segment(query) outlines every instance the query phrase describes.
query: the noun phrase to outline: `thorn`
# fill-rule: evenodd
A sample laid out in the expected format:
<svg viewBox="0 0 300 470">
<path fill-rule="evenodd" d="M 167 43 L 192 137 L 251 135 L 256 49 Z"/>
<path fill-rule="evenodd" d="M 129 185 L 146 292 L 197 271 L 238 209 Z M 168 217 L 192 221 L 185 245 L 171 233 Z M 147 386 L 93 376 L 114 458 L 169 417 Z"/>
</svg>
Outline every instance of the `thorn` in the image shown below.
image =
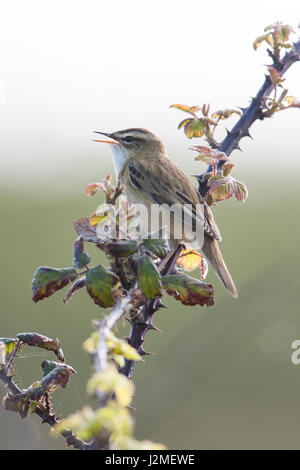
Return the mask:
<svg viewBox="0 0 300 470">
<path fill-rule="evenodd" d="M 163 308 L 169 308 L 169 307 L 163 304 L 160 299 L 158 299 L 155 307 L 156 309 Z"/>
<path fill-rule="evenodd" d="M 243 114 L 247 111 L 248 108 L 246 107 L 241 107 L 237 106 L 239 107 L 237 108 L 241 110 Z"/>
<path fill-rule="evenodd" d="M 225 129 L 227 134 L 227 138 L 229 136 L 231 131 L 229 131 L 226 127 Z"/>
<path fill-rule="evenodd" d="M 233 148 L 234 149 L 238 150 L 242 152 L 242 150 L 238 143 L 236 143 Z"/>
<path fill-rule="evenodd" d="M 138 352 L 141 356 L 150 355 L 154 355 L 154 353 L 145 351 L 143 348 L 140 348 L 138 351 Z"/>
<path fill-rule="evenodd" d="M 131 326 L 132 324 L 132 322 L 130 318 L 126 317 L 123 318 L 130 323 Z"/>
<path fill-rule="evenodd" d="M 162 333 L 162 329 L 161 331 L 159 328 L 152 324 L 149 324 L 147 329 L 149 330 L 153 330 L 158 332 L 161 333 Z"/>
<path fill-rule="evenodd" d="M 253 138 L 250 133 L 248 128 L 244 130 L 242 134 L 242 137 L 248 137 L 252 139 L 253 141 Z"/>
</svg>

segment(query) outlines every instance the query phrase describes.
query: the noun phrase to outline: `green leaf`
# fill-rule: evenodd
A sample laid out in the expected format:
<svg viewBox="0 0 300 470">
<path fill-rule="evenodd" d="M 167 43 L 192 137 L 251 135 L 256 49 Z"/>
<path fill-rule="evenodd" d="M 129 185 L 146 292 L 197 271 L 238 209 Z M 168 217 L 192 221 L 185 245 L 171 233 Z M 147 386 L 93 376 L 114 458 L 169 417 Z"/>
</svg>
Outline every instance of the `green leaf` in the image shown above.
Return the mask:
<svg viewBox="0 0 300 470">
<path fill-rule="evenodd" d="M 32 285 L 32 298 L 35 303 L 43 299 L 52 295 L 52 294 L 66 286 L 68 283 L 75 280 L 77 276 L 76 270 L 73 268 L 65 268 L 59 269 L 48 267 L 42 267 L 44 266 L 38 268 L 34 274 Z"/>
<path fill-rule="evenodd" d="M 167 255 L 168 251 L 168 245 L 166 240 L 164 239 L 155 239 L 149 238 L 143 240 L 144 245 L 146 249 L 150 251 L 156 256 L 160 258 L 164 258 Z"/>
<path fill-rule="evenodd" d="M 106 243 L 106 247 L 111 255 L 122 258 L 123 257 L 127 258 L 137 252 L 137 242 L 134 240 L 122 240 L 120 241 L 114 242 L 110 242 Z"/>
<path fill-rule="evenodd" d="M 170 275 L 162 276 L 162 284 L 164 289 L 166 289 L 167 293 L 172 296 L 177 300 L 180 300 L 182 304 L 191 306 L 198 305 L 205 306 L 203 305 L 210 306 L 214 304 L 213 291 L 212 285 L 202 282 L 192 277 L 182 274 L 174 274 Z"/>
<path fill-rule="evenodd" d="M 61 365 L 59 362 L 48 360 L 44 360 L 41 365 L 42 369 L 43 369 L 43 373 L 42 377 L 44 377 L 49 374 L 52 370 Z"/>
<path fill-rule="evenodd" d="M 203 136 L 205 131 L 205 127 L 206 123 L 204 119 L 199 119 L 197 120 L 193 119 L 185 125 L 184 130 L 186 136 L 190 139 L 194 137 L 199 138 Z"/>
<path fill-rule="evenodd" d="M 90 296 L 97 305 L 104 308 L 113 306 L 114 302 L 112 292 L 113 287 L 117 284 L 118 280 L 119 280 L 117 276 L 109 270 L 101 265 L 97 265 L 86 273 L 86 288 Z"/>
<path fill-rule="evenodd" d="M 78 269 L 82 269 L 83 268 L 90 262 L 91 258 L 88 253 L 87 254 L 84 250 L 84 244 L 82 236 L 80 236 L 75 240 L 74 245 L 74 251 L 73 266 Z"/>
<path fill-rule="evenodd" d="M 30 346 L 36 347 L 43 348 L 50 351 L 53 351 L 60 361 L 64 363 L 64 356 L 63 351 L 61 347 L 61 344 L 58 338 L 52 339 L 46 336 L 33 332 L 27 332 L 23 333 L 20 333 L 16 335 L 19 340 L 26 344 Z"/>
<path fill-rule="evenodd" d="M 151 299 L 155 299 L 159 295 L 161 294 L 161 282 L 160 275 L 152 261 L 150 257 L 146 255 L 142 255 L 139 259 L 138 264 L 138 273 L 137 271 L 138 279 L 138 284 L 140 288 L 147 298 Z"/>
</svg>

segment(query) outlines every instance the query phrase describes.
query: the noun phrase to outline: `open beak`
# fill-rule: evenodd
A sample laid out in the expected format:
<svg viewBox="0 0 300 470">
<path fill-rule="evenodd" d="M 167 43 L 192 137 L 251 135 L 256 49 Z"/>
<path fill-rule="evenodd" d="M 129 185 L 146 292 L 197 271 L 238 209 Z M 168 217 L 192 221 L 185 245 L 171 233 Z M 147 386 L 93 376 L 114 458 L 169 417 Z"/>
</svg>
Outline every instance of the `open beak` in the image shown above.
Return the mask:
<svg viewBox="0 0 300 470">
<path fill-rule="evenodd" d="M 93 141 L 98 142 L 112 144 L 117 144 L 120 143 L 115 140 L 116 139 L 112 140 L 103 140 L 93 139 Z M 106 133 L 97 131 L 94 131 L 94 133 L 100 134 L 108 137 L 112 139 L 111 134 Z"/>
</svg>

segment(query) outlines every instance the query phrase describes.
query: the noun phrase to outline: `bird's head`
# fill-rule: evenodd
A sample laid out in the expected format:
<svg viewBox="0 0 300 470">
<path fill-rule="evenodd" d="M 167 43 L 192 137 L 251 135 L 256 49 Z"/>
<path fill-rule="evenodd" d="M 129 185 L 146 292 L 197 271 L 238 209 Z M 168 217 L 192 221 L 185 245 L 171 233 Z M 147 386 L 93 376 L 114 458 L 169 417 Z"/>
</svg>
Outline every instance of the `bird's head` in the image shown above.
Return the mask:
<svg viewBox="0 0 300 470">
<path fill-rule="evenodd" d="M 95 132 L 111 139 L 111 140 L 94 140 L 96 141 L 110 144 L 114 158 L 115 169 L 118 176 L 122 168 L 127 161 L 132 158 L 144 158 L 149 157 L 154 158 L 162 153 L 165 153 L 165 147 L 162 141 L 150 131 L 142 128 L 131 128 L 111 133 L 107 133 L 96 131 Z"/>
</svg>

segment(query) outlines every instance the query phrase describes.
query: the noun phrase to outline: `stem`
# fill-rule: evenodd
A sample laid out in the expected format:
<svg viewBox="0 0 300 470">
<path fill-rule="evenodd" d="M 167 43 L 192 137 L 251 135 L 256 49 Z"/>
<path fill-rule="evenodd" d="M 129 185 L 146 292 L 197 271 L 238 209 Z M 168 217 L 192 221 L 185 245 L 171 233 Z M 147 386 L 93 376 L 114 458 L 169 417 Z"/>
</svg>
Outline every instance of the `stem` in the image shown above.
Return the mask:
<svg viewBox="0 0 300 470">
<path fill-rule="evenodd" d="M 83 450 L 87 450 L 92 448 L 92 444 L 84 442 L 84 441 L 76 437 L 74 433 L 66 428 L 65 430 L 60 433 L 65 440 L 67 446 L 72 446 L 77 449 Z M 43 406 L 39 404 L 35 409 L 33 413 L 40 417 L 42 421 L 41 424 L 46 423 L 52 428 L 54 428 L 56 424 L 60 423 L 60 420 L 54 414 L 50 412 Z M 0 370 L 0 379 L 6 386 L 9 391 L 14 395 L 19 394 L 23 392 L 23 390 L 19 388 L 13 380 L 12 376 L 8 375 L 5 370 Z"/>
<path fill-rule="evenodd" d="M 263 84 L 256 95 L 251 101 L 249 107 L 242 109 L 242 115 L 236 124 L 219 145 L 218 149 L 229 156 L 234 149 L 239 149 L 239 143 L 241 139 L 246 136 L 250 136 L 249 129 L 256 120 L 263 120 L 265 116 L 263 114 L 261 108 L 261 104 L 264 99 L 269 96 L 274 87 L 268 74 L 263 82 Z M 287 52 L 281 60 L 282 61 L 274 61 L 272 66 L 283 76 L 293 63 L 300 60 L 300 39 L 294 44 L 295 48 L 295 52 Z M 206 171 L 197 177 L 199 184 L 199 191 L 203 198 L 207 193 L 209 189 L 207 183 L 207 176 L 213 169 L 211 164 Z M 217 166 L 217 170 L 221 170 L 225 162 L 224 160 L 220 160 Z"/>
<path fill-rule="evenodd" d="M 164 306 L 158 298 L 153 300 L 148 300 L 145 305 L 142 312 L 142 318 L 139 317 L 130 319 L 131 329 L 128 341 L 129 344 L 136 349 L 141 356 L 152 354 L 143 350 L 143 345 L 146 335 L 149 330 L 161 331 L 153 325 L 153 316 L 156 311 Z M 170 257 L 164 266 L 161 271 L 161 275 L 165 275 L 171 273 L 174 269 L 177 260 L 183 248 L 183 244 L 179 244 Z M 131 379 L 135 368 L 136 362 L 131 360 L 125 360 L 125 366 L 120 371 L 120 372 Z"/>
</svg>

